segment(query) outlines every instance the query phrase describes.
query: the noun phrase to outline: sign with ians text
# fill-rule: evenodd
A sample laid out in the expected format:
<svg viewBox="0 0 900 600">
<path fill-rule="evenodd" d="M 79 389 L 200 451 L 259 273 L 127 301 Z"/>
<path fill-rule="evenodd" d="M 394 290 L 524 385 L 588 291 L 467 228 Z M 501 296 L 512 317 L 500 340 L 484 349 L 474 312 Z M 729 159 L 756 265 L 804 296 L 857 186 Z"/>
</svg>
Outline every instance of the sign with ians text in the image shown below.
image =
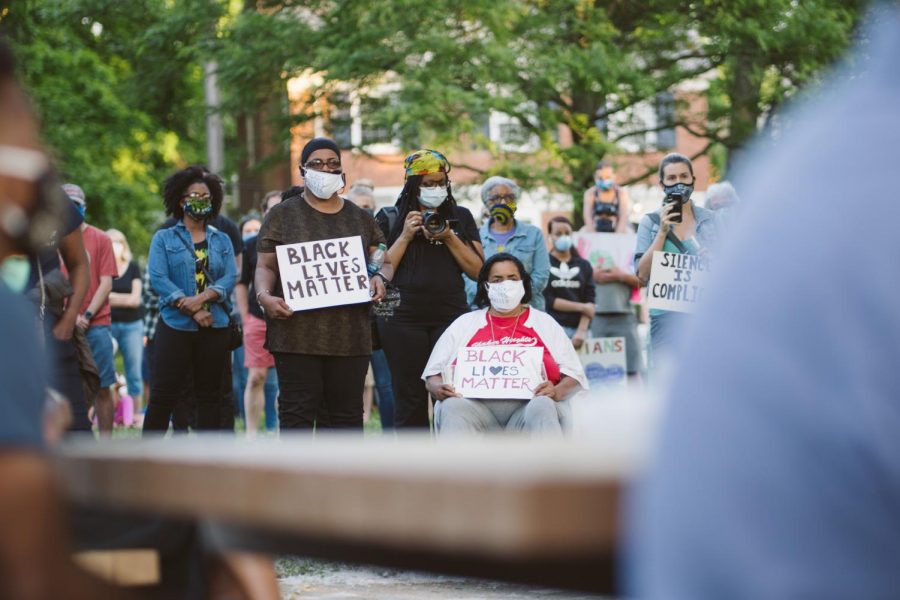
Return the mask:
<svg viewBox="0 0 900 600">
<path fill-rule="evenodd" d="M 502 346 L 482 346 L 461 348 L 458 353 L 453 382 L 454 389 L 465 398 L 514 399 L 530 399 L 534 397 L 534 391 L 543 381 L 542 371 L 543 349 L 536 347 Z"/>
<path fill-rule="evenodd" d="M 371 298 L 364 250 L 361 236 L 348 237 L 276 246 L 276 251 L 284 299 L 294 312 L 321 308 L 369 302 Z"/>
<path fill-rule="evenodd" d="M 608 337 L 606 338 L 588 338 L 584 342 L 578 353 L 591 388 L 615 386 L 622 387 L 627 385 L 626 341 L 625 337 Z"/>
<path fill-rule="evenodd" d="M 709 270 L 709 262 L 707 258 L 696 255 L 654 251 L 650 279 L 647 289 L 648 308 L 691 313 L 703 295 Z"/>
</svg>

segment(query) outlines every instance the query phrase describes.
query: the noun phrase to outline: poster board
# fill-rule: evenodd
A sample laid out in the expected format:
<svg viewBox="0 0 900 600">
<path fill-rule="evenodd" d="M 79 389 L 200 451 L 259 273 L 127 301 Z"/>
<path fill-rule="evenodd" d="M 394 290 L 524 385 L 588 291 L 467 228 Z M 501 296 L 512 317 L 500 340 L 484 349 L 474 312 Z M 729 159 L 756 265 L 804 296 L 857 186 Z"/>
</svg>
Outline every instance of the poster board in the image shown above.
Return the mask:
<svg viewBox="0 0 900 600">
<path fill-rule="evenodd" d="M 576 247 L 580 255 L 594 267 L 605 269 L 616 267 L 628 273 L 634 273 L 633 261 L 636 244 L 636 234 L 630 233 L 579 233 L 576 237 Z"/>
<path fill-rule="evenodd" d="M 276 253 L 285 302 L 295 311 L 309 310 L 327 307 L 362 303 L 371 301 L 365 255 L 361 236 L 347 237 L 276 246 Z"/>
<path fill-rule="evenodd" d="M 587 338 L 578 353 L 591 389 L 602 387 L 625 387 L 627 383 L 627 366 L 626 339 L 622 337 L 609 337 L 605 338 Z"/>
<path fill-rule="evenodd" d="M 543 381 L 543 348 L 502 345 L 465 347 L 459 350 L 453 376 L 453 385 L 456 391 L 466 398 L 530 399 L 534 397 L 534 391 Z"/>
<path fill-rule="evenodd" d="M 696 304 L 702 299 L 709 271 L 709 262 L 707 258 L 695 255 L 655 251 L 653 256 L 650 280 L 647 289 L 648 308 L 690 313 L 694 312 Z"/>
</svg>

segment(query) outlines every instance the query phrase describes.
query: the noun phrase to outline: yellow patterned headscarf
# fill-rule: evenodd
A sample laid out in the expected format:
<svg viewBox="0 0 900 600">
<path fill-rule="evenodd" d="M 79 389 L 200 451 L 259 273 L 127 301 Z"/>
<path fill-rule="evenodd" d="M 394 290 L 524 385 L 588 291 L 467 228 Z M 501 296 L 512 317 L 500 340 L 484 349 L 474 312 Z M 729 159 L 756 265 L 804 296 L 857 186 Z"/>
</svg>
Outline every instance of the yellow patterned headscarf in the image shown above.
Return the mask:
<svg viewBox="0 0 900 600">
<path fill-rule="evenodd" d="M 426 175 L 440 172 L 449 173 L 450 169 L 450 164 L 446 157 L 438 151 L 427 149 L 421 149 L 411 154 L 404 159 L 405 179 L 413 175 Z"/>
</svg>

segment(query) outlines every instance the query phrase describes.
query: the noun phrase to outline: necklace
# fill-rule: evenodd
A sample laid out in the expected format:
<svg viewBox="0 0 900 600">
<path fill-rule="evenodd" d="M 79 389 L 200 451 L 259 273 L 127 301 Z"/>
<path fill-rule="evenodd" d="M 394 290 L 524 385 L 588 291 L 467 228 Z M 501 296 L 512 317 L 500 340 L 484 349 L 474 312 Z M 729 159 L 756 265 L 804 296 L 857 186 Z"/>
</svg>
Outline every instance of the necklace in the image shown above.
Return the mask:
<svg viewBox="0 0 900 600">
<path fill-rule="evenodd" d="M 491 329 L 491 342 L 497 342 L 494 330 L 494 316 L 488 313 L 490 327 Z M 514 337 L 518 324 L 519 320 L 521 316 L 524 312 L 522 309 L 517 316 L 511 331 L 511 332 Z M 498 327 L 501 328 L 501 331 L 507 327 L 503 327 Z"/>
</svg>

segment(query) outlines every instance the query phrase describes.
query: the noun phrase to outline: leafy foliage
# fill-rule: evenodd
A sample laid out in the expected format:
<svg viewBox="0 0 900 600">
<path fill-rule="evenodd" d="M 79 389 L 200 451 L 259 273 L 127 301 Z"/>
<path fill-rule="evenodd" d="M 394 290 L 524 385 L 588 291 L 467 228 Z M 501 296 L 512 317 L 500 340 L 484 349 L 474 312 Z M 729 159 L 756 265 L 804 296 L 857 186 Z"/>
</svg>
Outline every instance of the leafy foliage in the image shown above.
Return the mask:
<svg viewBox="0 0 900 600">
<path fill-rule="evenodd" d="M 54 151 L 64 177 L 84 187 L 88 201 L 88 221 L 101 228 L 115 227 L 124 231 L 137 254 L 144 253 L 161 214 L 160 188 L 162 180 L 177 167 L 204 160 L 205 150 L 204 112 L 201 67 L 198 59 L 201 41 L 209 39 L 221 10 L 216 2 L 201 0 L 170 2 L 163 0 L 118 1 L 112 0 L 16 0 L 0 24 L 13 40 L 20 64 L 20 74 L 33 99 L 42 121 L 46 144 Z"/>
</svg>

